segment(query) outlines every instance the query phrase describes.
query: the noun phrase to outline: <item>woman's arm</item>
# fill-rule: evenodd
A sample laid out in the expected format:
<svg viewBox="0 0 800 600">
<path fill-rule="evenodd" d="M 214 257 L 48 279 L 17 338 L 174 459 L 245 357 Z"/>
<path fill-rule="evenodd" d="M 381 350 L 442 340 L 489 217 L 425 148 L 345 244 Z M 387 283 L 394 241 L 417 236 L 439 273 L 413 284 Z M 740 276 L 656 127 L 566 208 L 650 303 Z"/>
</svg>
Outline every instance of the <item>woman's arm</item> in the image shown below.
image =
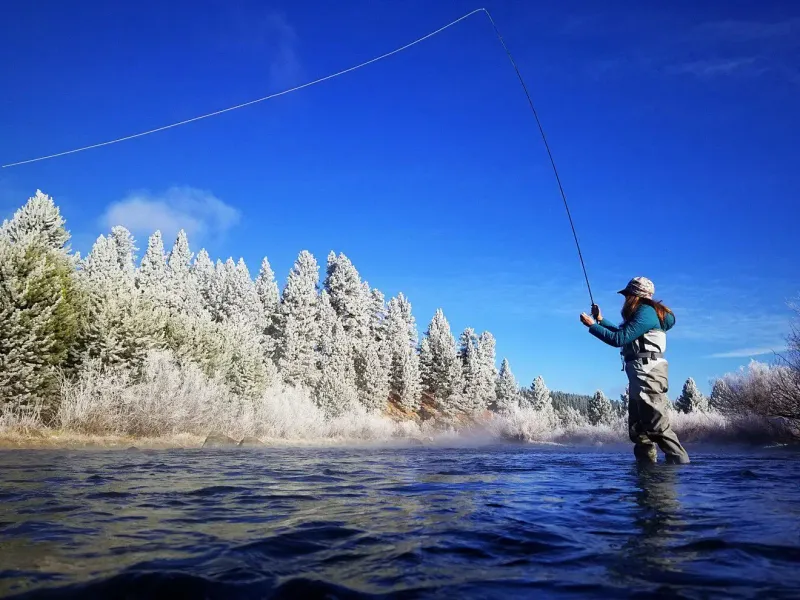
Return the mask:
<svg viewBox="0 0 800 600">
<path fill-rule="evenodd" d="M 604 328 L 613 332 L 617 332 L 620 328 L 612 322 L 604 318 L 597 322 L 597 323 Z"/>
<path fill-rule="evenodd" d="M 599 323 L 596 323 L 589 327 L 589 332 L 596 337 L 607 344 L 614 347 L 621 347 L 630 343 L 645 333 L 655 328 L 659 327 L 657 316 L 654 309 L 647 310 L 646 307 L 638 310 L 631 320 L 623 323 L 621 327 L 612 330 Z"/>
<path fill-rule="evenodd" d="M 611 322 L 607 320 L 603 317 L 602 312 L 599 306 L 593 303 L 592 308 L 592 316 L 598 324 L 607 329 L 611 331 L 617 331 L 620 329 Z"/>
</svg>

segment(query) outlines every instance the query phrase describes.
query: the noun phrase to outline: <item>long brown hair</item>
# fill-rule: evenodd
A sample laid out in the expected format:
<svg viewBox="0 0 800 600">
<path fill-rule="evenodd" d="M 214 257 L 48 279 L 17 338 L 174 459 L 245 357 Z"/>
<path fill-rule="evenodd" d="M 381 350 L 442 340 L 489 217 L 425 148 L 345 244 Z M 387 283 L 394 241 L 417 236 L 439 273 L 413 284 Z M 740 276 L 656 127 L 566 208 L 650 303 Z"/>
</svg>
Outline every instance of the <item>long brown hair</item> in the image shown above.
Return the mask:
<svg viewBox="0 0 800 600">
<path fill-rule="evenodd" d="M 626 296 L 621 312 L 622 317 L 624 321 L 629 321 L 633 316 L 641 304 L 645 304 L 654 308 L 660 321 L 663 323 L 667 314 L 672 314 L 672 312 L 669 308 L 659 301 L 657 301 L 630 295 L 632 296 Z"/>
</svg>

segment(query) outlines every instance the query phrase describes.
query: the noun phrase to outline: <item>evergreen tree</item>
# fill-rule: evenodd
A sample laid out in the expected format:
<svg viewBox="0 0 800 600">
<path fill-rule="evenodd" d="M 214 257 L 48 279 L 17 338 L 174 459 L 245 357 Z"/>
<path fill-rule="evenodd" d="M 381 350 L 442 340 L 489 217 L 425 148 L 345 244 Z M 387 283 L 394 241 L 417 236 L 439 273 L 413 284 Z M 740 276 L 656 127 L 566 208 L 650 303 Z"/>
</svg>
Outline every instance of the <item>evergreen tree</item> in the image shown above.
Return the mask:
<svg viewBox="0 0 800 600">
<path fill-rule="evenodd" d="M 164 316 L 150 294 L 143 294 L 136 289 L 134 277 L 125 264 L 119 260 L 120 250 L 115 237 L 99 236 L 88 256 L 82 262 L 79 274 L 81 285 L 87 298 L 85 319 L 79 333 L 79 356 L 82 361 L 99 360 L 102 365 L 124 365 L 135 369 L 142 364 L 148 351 L 163 347 Z"/>
<path fill-rule="evenodd" d="M 498 374 L 496 366 L 496 342 L 494 336 L 489 332 L 483 332 L 478 339 L 477 350 L 479 365 L 478 394 L 479 410 L 485 410 L 494 407 L 497 399 L 496 392 L 496 383 Z"/>
<path fill-rule="evenodd" d="M 600 389 L 592 397 L 588 406 L 588 417 L 591 425 L 608 424 L 612 421 L 613 411 L 611 403 Z"/>
<path fill-rule="evenodd" d="M 438 309 L 428 327 L 420 347 L 420 364 L 423 387 L 425 391 L 435 399 L 440 409 L 444 412 L 449 412 L 448 406 L 455 395 L 460 394 L 462 386 L 461 365 L 456 349 L 455 340 L 451 332 L 450 326 L 441 309 Z"/>
<path fill-rule="evenodd" d="M 400 356 L 400 377 L 397 385 L 394 389 L 403 407 L 411 411 L 416 411 L 420 409 L 421 387 L 419 364 L 419 357 L 412 347 Z"/>
<path fill-rule="evenodd" d="M 386 339 L 386 326 L 387 310 L 384 293 L 377 289 L 372 289 L 370 292 L 371 307 L 370 316 L 371 316 L 370 327 L 373 338 L 380 343 Z"/>
<path fill-rule="evenodd" d="M 391 367 L 389 373 L 390 389 L 398 398 L 403 406 L 410 410 L 418 410 L 421 392 L 421 385 L 419 369 L 419 358 L 415 350 L 416 344 L 416 330 L 409 301 L 400 294 L 389 302 L 386 323 L 387 338 L 385 346 L 391 357 Z"/>
<path fill-rule="evenodd" d="M 200 287 L 191 265 L 192 257 L 187 236 L 184 230 L 180 230 L 167 261 L 167 275 L 168 303 L 170 310 L 174 313 L 183 313 L 188 315 L 197 316 L 204 310 Z"/>
<path fill-rule="evenodd" d="M 142 292 L 158 303 L 165 303 L 167 292 L 167 268 L 162 237 L 160 231 L 156 231 L 148 240 L 148 246 L 136 275 L 137 287 Z"/>
<path fill-rule="evenodd" d="M 243 258 L 236 262 L 231 258 L 227 258 L 226 262 L 217 261 L 210 287 L 209 298 L 210 313 L 216 322 L 234 322 L 243 326 L 252 328 L 261 334 L 264 320 L 263 309 L 254 284 Z"/>
<path fill-rule="evenodd" d="M 510 367 L 508 360 L 504 358 L 502 362 L 497 382 L 497 392 L 496 390 L 497 400 L 496 407 L 499 412 L 506 412 L 512 409 L 512 407 L 518 407 L 520 403 L 520 394 L 518 385 Z"/>
<path fill-rule="evenodd" d="M 282 294 L 281 302 L 276 321 L 276 333 L 277 337 L 276 354 L 278 367 L 286 382 L 314 387 L 317 377 L 316 358 L 315 354 L 319 338 L 319 327 L 317 321 L 317 288 L 319 273 L 317 262 L 309 252 L 302 250 L 291 271 Z"/>
<path fill-rule="evenodd" d="M 213 296 L 214 289 L 215 271 L 214 265 L 205 249 L 201 249 L 195 258 L 191 271 L 197 283 L 202 304 L 204 308 L 209 314 L 213 313 L 217 303 Z"/>
<path fill-rule="evenodd" d="M 279 290 L 271 267 L 267 257 L 264 257 L 261 264 L 260 270 L 255 283 L 256 292 L 262 307 L 263 312 L 267 320 L 271 320 L 277 311 L 279 306 Z"/>
<path fill-rule="evenodd" d="M 28 199 L 24 206 L 17 210 L 11 220 L 3 223 L 2 231 L 12 243 L 25 243 L 37 245 L 38 247 L 66 251 L 66 246 L 70 237 L 69 233 L 65 228 L 65 221 L 51 198 L 37 189 L 35 196 Z"/>
<path fill-rule="evenodd" d="M 370 311 L 372 307 L 372 302 L 363 285 L 359 274 L 349 259 L 342 253 L 337 257 L 332 251 L 328 257 L 326 277 L 324 283 L 324 288 L 329 294 L 331 303 L 346 332 L 355 339 L 362 340 L 367 337 L 370 326 Z"/>
<path fill-rule="evenodd" d="M 259 337 L 255 333 L 250 323 L 246 321 L 231 320 L 218 326 L 224 331 L 226 338 L 232 346 L 230 353 L 231 360 L 226 373 L 226 380 L 230 388 L 234 393 L 247 398 L 255 398 L 259 397 L 276 376 L 276 369 L 271 361 L 265 361 Z"/>
<path fill-rule="evenodd" d="M 462 333 L 459 339 L 459 350 L 458 355 L 461 361 L 462 371 L 462 394 L 465 404 L 462 409 L 466 412 L 472 412 L 479 409 L 480 405 L 479 395 L 480 363 L 477 348 L 477 336 L 472 328 L 467 328 Z"/>
<path fill-rule="evenodd" d="M 62 249 L 67 240 L 58 235 L 52 219 L 40 218 L 40 231 L 20 217 L 20 211 L 0 236 L 0 408 L 9 407 L 30 410 L 39 402 L 45 418 L 52 417 L 58 398 L 59 383 L 58 374 L 76 341 L 79 308 L 77 304 L 78 297 L 73 278 L 73 263 Z M 22 213 L 26 218 L 32 215 L 42 217 L 42 210 L 34 204 L 29 213 Z"/>
<path fill-rule="evenodd" d="M 220 323 L 225 321 L 228 315 L 225 306 L 229 292 L 228 288 L 232 271 L 235 270 L 235 264 L 230 257 L 226 262 L 222 262 L 219 258 L 214 264 L 213 271 L 208 283 L 208 310 L 215 322 Z"/>
<path fill-rule="evenodd" d="M 260 331 L 265 319 L 264 309 L 258 294 L 257 289 L 244 260 L 240 258 L 231 274 L 229 290 L 231 295 L 229 299 L 229 320 L 239 320 Z M 236 311 L 235 316 L 232 311 Z"/>
<path fill-rule="evenodd" d="M 626 387 L 625 391 L 620 395 L 619 408 L 620 416 L 625 417 L 628 415 L 629 411 L 630 394 L 629 393 L 629 386 Z"/>
<path fill-rule="evenodd" d="M 337 416 L 346 412 L 354 407 L 358 401 L 358 397 L 355 382 L 355 375 L 351 353 L 352 348 L 347 334 L 340 320 L 336 315 L 326 293 L 321 299 L 321 326 L 322 332 L 320 350 L 321 373 L 316 391 L 316 397 L 318 405 L 328 417 Z"/>
<path fill-rule="evenodd" d="M 359 387 L 362 403 L 369 411 L 378 406 L 382 409 L 385 405 L 390 393 L 389 381 L 392 362 L 392 353 L 388 347 L 387 336 L 387 307 L 383 293 L 377 289 L 370 289 L 368 284 L 364 281 L 365 295 L 369 296 L 370 309 L 369 313 L 370 319 L 369 329 L 370 337 L 361 356 L 362 363 L 359 367 Z"/>
<path fill-rule="evenodd" d="M 709 402 L 711 408 L 718 411 L 724 411 L 729 404 L 731 397 L 731 391 L 725 379 L 720 378 L 714 381 L 714 382 Z"/>
<path fill-rule="evenodd" d="M 278 288 L 273 272 L 267 257 L 263 257 L 260 270 L 255 282 L 255 290 L 261 306 L 261 312 L 263 316 L 262 331 L 262 342 L 266 359 L 271 361 L 275 353 L 276 337 L 276 329 L 275 324 L 280 300 Z"/>
<path fill-rule="evenodd" d="M 327 353 L 329 353 L 333 343 L 332 338 L 334 327 L 338 321 L 338 317 L 331 303 L 330 296 L 327 291 L 323 289 L 320 293 L 317 300 L 317 324 L 319 339 L 319 343 L 318 348 L 319 352 L 318 361 L 318 367 L 321 371 L 321 358 Z"/>
<path fill-rule="evenodd" d="M 577 409 L 570 405 L 564 404 L 559 407 L 556 411 L 556 415 L 561 426 L 566 429 L 578 427 L 585 422 L 583 415 Z"/>
<path fill-rule="evenodd" d="M 111 286 L 123 285 L 127 274 L 127 284 L 132 286 L 134 279 L 130 270 L 123 270 L 119 260 L 118 249 L 114 238 L 100 235 L 95 242 L 89 254 L 80 262 L 80 273 L 83 279 L 95 286 Z"/>
<path fill-rule="evenodd" d="M 530 405 L 534 410 L 542 412 L 552 411 L 553 407 L 550 392 L 541 376 L 537 376 L 531 386 Z"/>
<path fill-rule="evenodd" d="M 368 412 L 378 413 L 383 411 L 385 407 L 390 394 L 389 373 L 381 356 L 381 346 L 379 341 L 368 340 L 363 352 L 363 358 L 364 362 L 362 368 L 358 369 L 357 385 L 359 392 L 359 400 Z"/>
<path fill-rule="evenodd" d="M 120 270 L 128 276 L 133 277 L 136 267 L 135 268 L 136 253 L 138 249 L 135 245 L 135 241 L 131 233 L 125 227 L 119 226 L 113 226 L 109 239 L 113 244 Z"/>
<path fill-rule="evenodd" d="M 692 378 L 688 378 L 683 387 L 682 392 L 676 402 L 675 408 L 685 413 L 696 412 L 706 412 L 708 409 L 708 401 L 702 393 L 700 392 Z"/>
</svg>

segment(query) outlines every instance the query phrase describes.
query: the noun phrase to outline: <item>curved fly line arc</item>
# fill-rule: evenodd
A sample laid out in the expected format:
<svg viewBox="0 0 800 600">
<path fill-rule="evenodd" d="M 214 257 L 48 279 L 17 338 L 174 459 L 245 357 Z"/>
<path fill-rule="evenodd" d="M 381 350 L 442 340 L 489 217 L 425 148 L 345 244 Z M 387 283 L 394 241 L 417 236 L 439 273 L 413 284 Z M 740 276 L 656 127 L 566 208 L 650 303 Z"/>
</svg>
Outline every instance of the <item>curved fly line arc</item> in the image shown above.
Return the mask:
<svg viewBox="0 0 800 600">
<path fill-rule="evenodd" d="M 175 128 L 243 108 L 310 87 L 352 72 L 404 51 L 443 32 L 474 15 L 481 13 L 486 15 L 498 40 L 505 51 L 516 73 L 536 122 L 556 179 L 559 191 L 564 204 L 574 239 L 591 303 L 594 304 L 591 288 L 577 234 L 559 173 L 542 125 L 532 99 L 520 71 L 495 22 L 486 8 L 478 8 L 439 28 L 398 48 L 358 64 L 331 74 L 279 92 L 212 112 L 126 136 L 57 153 L 1 165 L 2 168 L 9 168 L 42 161 L 119 143 Z"/>
</svg>

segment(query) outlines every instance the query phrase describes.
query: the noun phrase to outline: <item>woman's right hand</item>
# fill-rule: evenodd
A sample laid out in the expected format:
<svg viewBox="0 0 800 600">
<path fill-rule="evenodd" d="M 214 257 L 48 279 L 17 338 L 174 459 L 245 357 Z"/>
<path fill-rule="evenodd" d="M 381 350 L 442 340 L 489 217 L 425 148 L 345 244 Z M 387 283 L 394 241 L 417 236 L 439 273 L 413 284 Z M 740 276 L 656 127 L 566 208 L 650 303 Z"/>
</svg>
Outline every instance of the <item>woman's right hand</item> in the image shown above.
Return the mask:
<svg viewBox="0 0 800 600">
<path fill-rule="evenodd" d="M 599 321 L 603 320 L 601 310 L 599 306 L 595 304 L 593 304 L 591 309 L 592 315 L 595 319 L 595 320 L 599 322 Z"/>
</svg>

